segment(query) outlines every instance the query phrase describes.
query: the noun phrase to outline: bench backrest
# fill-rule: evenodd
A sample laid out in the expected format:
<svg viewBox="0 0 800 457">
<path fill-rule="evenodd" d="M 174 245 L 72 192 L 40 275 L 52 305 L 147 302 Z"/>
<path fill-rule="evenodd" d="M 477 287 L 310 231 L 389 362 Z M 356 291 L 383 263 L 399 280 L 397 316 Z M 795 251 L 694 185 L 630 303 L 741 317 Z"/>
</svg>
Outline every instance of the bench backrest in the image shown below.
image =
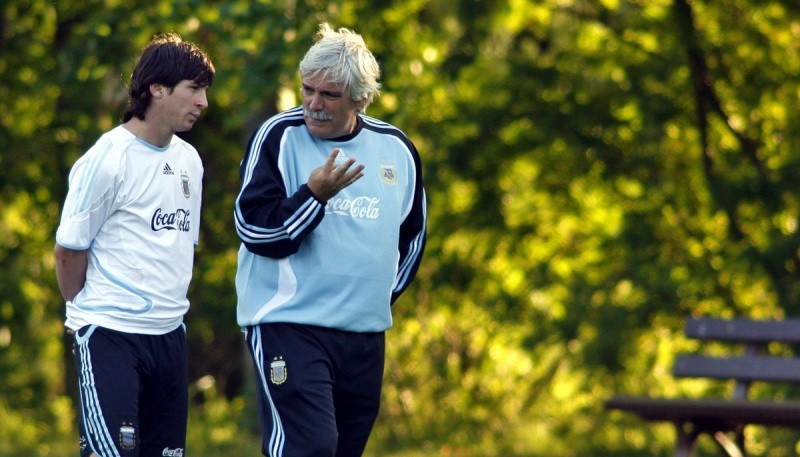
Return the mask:
<svg viewBox="0 0 800 457">
<path fill-rule="evenodd" d="M 688 337 L 703 340 L 713 340 L 752 344 L 764 344 L 772 342 L 795 343 L 800 343 L 800 319 L 768 320 L 757 320 L 742 318 L 724 319 L 709 317 L 703 317 L 697 318 L 691 317 L 686 320 L 685 333 Z"/>
<path fill-rule="evenodd" d="M 800 383 L 800 358 L 765 355 L 766 346 L 774 342 L 788 344 L 800 343 L 800 319 L 770 320 L 754 320 L 742 318 L 724 319 L 707 317 L 697 318 L 689 317 L 686 322 L 685 331 L 686 336 L 695 339 L 743 344 L 745 348 L 744 354 L 721 357 L 702 355 L 679 355 L 673 367 L 673 374 L 678 377 L 701 377 L 736 380 L 737 384 L 735 398 L 746 398 L 750 383 L 754 381 L 764 381 Z"/>
</svg>

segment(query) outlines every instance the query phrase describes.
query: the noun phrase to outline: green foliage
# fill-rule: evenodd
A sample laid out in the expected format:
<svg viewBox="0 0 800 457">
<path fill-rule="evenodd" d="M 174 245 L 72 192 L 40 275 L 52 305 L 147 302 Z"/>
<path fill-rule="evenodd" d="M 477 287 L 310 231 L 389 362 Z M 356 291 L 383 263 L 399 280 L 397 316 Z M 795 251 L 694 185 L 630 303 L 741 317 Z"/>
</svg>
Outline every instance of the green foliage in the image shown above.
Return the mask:
<svg viewBox="0 0 800 457">
<path fill-rule="evenodd" d="M 369 112 L 406 130 L 423 156 L 429 204 L 429 248 L 416 282 L 394 307 L 396 325 L 389 333 L 384 405 L 367 451 L 372 455 L 477 455 L 646 456 L 672 454 L 672 426 L 645 424 L 628 415 L 603 411 L 603 400 L 616 392 L 698 396 L 720 391 L 720 386 L 671 379 L 668 372 L 674 355 L 691 344 L 681 339 L 682 318 L 688 314 L 767 317 L 800 316 L 800 199 L 800 133 L 792 120 L 800 102 L 800 18 L 793 2 L 554 0 L 356 2 L 351 0 L 286 2 L 227 0 L 45 2 L 29 0 L 0 5 L 0 263 L 5 278 L 0 283 L 0 437 L 1 455 L 58 455 L 74 443 L 71 356 L 62 334 L 63 309 L 53 275 L 52 244 L 70 165 L 123 114 L 127 76 L 138 49 L 156 32 L 174 30 L 208 50 L 218 69 L 206 115 L 186 137 L 198 147 L 206 167 L 203 225 L 187 319 L 192 358 L 193 402 L 189 447 L 198 455 L 256 455 L 259 451 L 242 340 L 235 323 L 233 281 L 238 243 L 230 221 L 243 146 L 252 131 L 265 117 L 297 102 L 296 66 L 322 20 L 361 32 L 381 63 L 383 92 Z M 751 429 L 752 456 L 793 456 L 800 436 L 795 431 Z M 702 442 L 701 454 L 713 455 L 713 446 Z"/>
</svg>

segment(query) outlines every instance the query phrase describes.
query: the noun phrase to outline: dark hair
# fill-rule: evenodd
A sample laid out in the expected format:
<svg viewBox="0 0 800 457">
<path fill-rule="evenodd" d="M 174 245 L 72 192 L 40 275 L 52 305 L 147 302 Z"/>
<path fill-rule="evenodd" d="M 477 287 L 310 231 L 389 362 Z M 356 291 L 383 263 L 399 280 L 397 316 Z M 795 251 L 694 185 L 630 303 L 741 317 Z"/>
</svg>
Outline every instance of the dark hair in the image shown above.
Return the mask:
<svg viewBox="0 0 800 457">
<path fill-rule="evenodd" d="M 210 59 L 196 45 L 185 41 L 176 33 L 166 33 L 157 35 L 146 45 L 132 73 L 128 96 L 128 107 L 123 116 L 123 122 L 128 122 L 133 116 L 143 120 L 152 98 L 150 91 L 150 84 L 162 84 L 171 91 L 182 80 L 192 80 L 199 85 L 206 87 L 212 85 L 215 69 Z"/>
</svg>

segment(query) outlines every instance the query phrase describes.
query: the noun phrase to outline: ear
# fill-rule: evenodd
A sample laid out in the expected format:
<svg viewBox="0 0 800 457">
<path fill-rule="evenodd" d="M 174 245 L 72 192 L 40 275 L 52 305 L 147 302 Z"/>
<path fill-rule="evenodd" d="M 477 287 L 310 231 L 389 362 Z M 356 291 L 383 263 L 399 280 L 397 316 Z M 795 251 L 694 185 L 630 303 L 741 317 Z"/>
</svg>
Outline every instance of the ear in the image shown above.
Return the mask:
<svg viewBox="0 0 800 457">
<path fill-rule="evenodd" d="M 165 87 L 161 84 L 153 83 L 155 84 L 150 84 L 150 87 L 149 87 L 151 95 L 155 98 L 160 98 L 164 95 L 166 90 Z"/>
<path fill-rule="evenodd" d="M 357 111 L 360 113 L 364 113 L 364 109 L 367 104 L 368 100 L 365 98 L 358 101 L 353 102 Z"/>
</svg>

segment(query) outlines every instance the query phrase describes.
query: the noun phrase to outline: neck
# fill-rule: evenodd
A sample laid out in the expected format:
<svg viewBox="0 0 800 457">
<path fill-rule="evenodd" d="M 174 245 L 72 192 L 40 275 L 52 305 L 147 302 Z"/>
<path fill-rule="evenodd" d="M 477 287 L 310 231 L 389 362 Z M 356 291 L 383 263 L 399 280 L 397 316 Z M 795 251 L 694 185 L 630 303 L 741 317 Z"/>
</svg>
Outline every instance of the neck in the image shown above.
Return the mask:
<svg viewBox="0 0 800 457">
<path fill-rule="evenodd" d="M 356 114 L 353 119 L 351 126 L 350 126 L 348 134 L 352 134 L 357 128 L 359 124 L 359 118 L 358 114 Z"/>
<path fill-rule="evenodd" d="M 160 148 L 166 147 L 171 141 L 173 133 L 160 127 L 154 123 L 134 117 L 123 125 L 123 126 L 137 137 L 146 142 Z"/>
</svg>

